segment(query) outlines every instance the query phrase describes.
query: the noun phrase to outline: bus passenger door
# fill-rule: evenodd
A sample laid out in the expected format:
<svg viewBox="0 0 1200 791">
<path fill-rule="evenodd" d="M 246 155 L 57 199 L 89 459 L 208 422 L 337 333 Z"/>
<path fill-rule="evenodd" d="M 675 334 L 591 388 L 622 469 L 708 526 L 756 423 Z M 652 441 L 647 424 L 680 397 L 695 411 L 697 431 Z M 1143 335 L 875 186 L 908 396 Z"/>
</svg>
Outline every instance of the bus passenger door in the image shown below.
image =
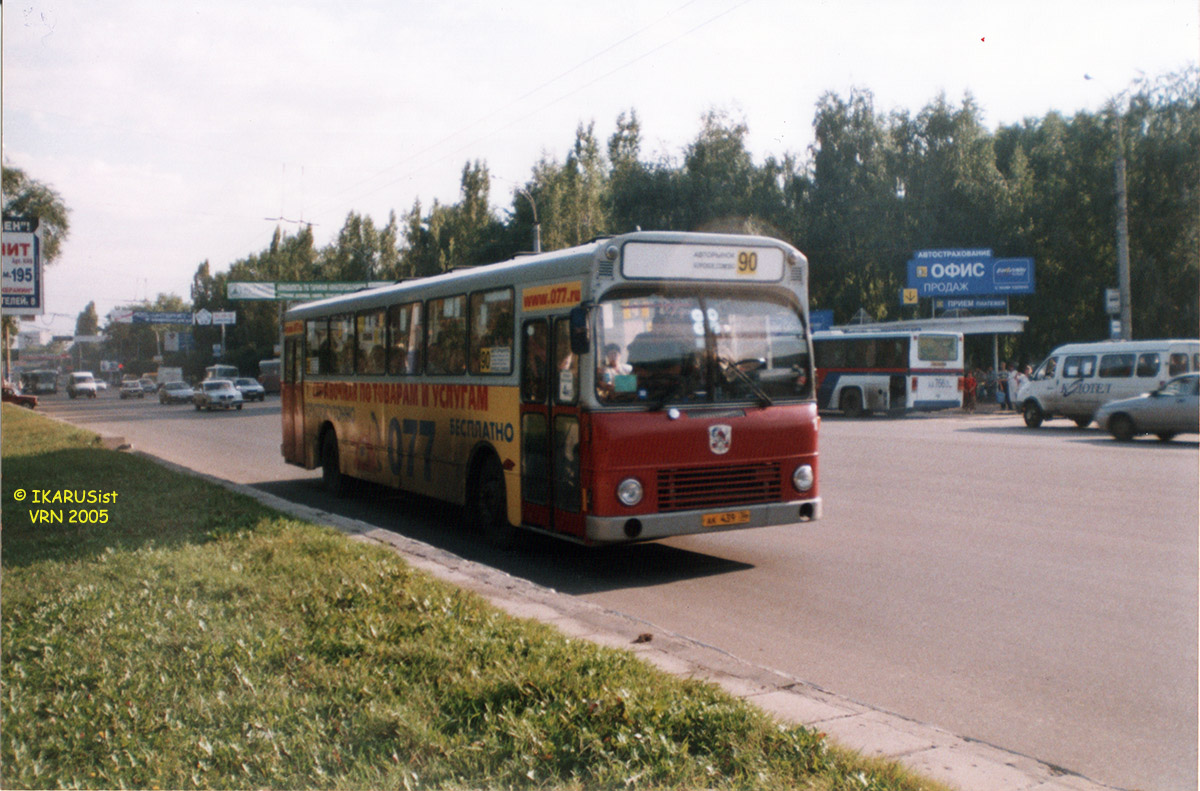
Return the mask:
<svg viewBox="0 0 1200 791">
<path fill-rule="evenodd" d="M 281 380 L 281 405 L 283 440 L 282 450 L 285 461 L 301 465 L 305 464 L 304 441 L 303 378 L 302 374 L 303 360 L 303 339 L 299 336 L 285 338 L 284 347 L 283 370 Z"/>
<path fill-rule="evenodd" d="M 580 476 L 579 437 L 579 359 L 570 352 L 568 318 L 562 317 L 554 320 L 538 319 L 527 321 L 522 327 L 521 434 L 522 522 L 533 526 L 579 535 L 583 534 Z"/>
</svg>

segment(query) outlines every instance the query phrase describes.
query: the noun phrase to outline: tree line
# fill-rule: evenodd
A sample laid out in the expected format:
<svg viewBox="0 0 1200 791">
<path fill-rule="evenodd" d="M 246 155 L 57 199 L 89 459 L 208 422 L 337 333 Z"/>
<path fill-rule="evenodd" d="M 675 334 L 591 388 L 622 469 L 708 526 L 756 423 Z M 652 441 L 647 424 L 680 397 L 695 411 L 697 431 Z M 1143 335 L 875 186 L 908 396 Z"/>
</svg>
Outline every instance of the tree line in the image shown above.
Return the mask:
<svg viewBox="0 0 1200 791">
<path fill-rule="evenodd" d="M 878 321 L 912 317 L 929 309 L 901 306 L 907 261 L 918 249 L 991 248 L 997 257 L 1032 257 L 1036 267 L 1036 294 L 1011 297 L 1010 312 L 1031 317 L 1024 334 L 1003 339 L 1005 359 L 1034 362 L 1059 343 L 1109 337 L 1104 291 L 1117 286 L 1114 164 L 1120 151 L 1126 161 L 1134 337 L 1196 337 L 1200 326 L 1200 69 L 1194 66 L 1135 84 L 1099 112 L 1054 113 L 989 130 L 979 105 L 969 94 L 954 103 L 941 94 L 919 110 L 880 110 L 869 90 L 823 94 L 813 117 L 814 143 L 802 154 L 770 155 L 758 163 L 747 148 L 748 124 L 722 110 L 705 113 L 697 136 L 679 152 L 646 153 L 636 109 L 621 113 L 605 141 L 592 121 L 580 124 L 565 159 L 543 155 L 499 214 L 491 209 L 491 177 L 485 161 L 468 161 L 462 169 L 458 201 L 414 205 L 379 226 L 370 216 L 351 210 L 335 239 L 318 249 L 309 226 L 289 234 L 277 228 L 269 245 L 216 273 L 208 260 L 198 266 L 190 288 L 192 309 L 238 310 L 238 324 L 227 329 L 227 357 L 249 372 L 278 341 L 279 307 L 274 303 L 231 302 L 224 292 L 228 281 L 400 280 L 502 260 L 531 248 L 535 211 L 545 251 L 567 247 L 599 236 L 641 229 L 760 233 L 782 238 L 806 253 L 811 263 L 810 306 L 833 310 L 836 323 L 846 323 L 861 309 Z M 195 327 L 200 356 L 220 330 Z"/>
</svg>

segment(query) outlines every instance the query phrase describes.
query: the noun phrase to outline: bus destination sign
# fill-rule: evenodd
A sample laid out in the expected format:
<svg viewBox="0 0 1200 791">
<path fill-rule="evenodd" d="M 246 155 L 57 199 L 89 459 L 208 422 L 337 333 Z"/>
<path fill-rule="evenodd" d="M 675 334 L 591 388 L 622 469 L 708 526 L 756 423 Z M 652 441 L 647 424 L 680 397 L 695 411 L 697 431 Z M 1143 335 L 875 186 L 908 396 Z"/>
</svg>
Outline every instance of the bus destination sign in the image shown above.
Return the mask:
<svg viewBox="0 0 1200 791">
<path fill-rule="evenodd" d="M 637 278 L 776 282 L 782 280 L 784 271 L 784 251 L 775 247 L 740 247 L 733 245 L 672 244 L 648 242 L 629 242 L 624 247 L 623 274 L 628 278 Z"/>
</svg>

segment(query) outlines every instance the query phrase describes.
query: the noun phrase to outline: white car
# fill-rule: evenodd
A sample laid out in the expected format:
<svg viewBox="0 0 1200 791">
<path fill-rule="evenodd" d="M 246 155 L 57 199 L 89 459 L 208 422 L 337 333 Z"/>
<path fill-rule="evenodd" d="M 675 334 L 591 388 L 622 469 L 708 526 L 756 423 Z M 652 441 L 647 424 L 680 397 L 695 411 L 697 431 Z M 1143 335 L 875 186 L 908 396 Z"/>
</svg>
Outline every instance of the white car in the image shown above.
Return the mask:
<svg viewBox="0 0 1200 791">
<path fill-rule="evenodd" d="M 178 381 L 166 382 L 158 392 L 160 402 L 164 404 L 193 402 L 195 393 L 192 387 L 184 382 Z"/>
<path fill-rule="evenodd" d="M 1110 402 L 1100 407 L 1094 418 L 1102 428 L 1108 431 L 1118 440 L 1128 441 L 1140 434 L 1155 434 L 1161 441 L 1168 441 L 1180 433 L 1200 433 L 1200 373 L 1192 373 L 1170 379 L 1161 387 L 1151 392 L 1132 398 Z"/>
<path fill-rule="evenodd" d="M 196 410 L 211 410 L 215 408 L 230 409 L 234 408 L 241 410 L 243 406 L 243 397 L 231 380 L 217 379 L 203 381 L 195 392 L 193 402 Z"/>
<path fill-rule="evenodd" d="M 234 380 L 234 385 L 242 394 L 245 401 L 264 401 L 265 397 L 265 390 L 259 382 L 252 378 L 246 377 L 240 377 Z"/>
</svg>

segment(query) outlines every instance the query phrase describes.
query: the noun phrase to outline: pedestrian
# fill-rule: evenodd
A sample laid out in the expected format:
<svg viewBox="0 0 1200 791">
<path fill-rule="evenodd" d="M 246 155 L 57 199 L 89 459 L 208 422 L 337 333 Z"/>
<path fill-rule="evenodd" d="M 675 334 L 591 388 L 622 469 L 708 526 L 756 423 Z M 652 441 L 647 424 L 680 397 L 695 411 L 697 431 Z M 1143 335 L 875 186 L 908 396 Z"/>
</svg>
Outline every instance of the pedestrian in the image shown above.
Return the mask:
<svg viewBox="0 0 1200 791">
<path fill-rule="evenodd" d="M 1019 372 L 1015 363 L 1009 362 L 1007 365 L 1007 374 L 1005 382 L 1006 386 L 1006 407 L 1015 411 L 1017 402 L 1019 381 Z"/>
<path fill-rule="evenodd" d="M 975 412 L 976 408 L 976 399 L 977 381 L 974 371 L 968 370 L 965 375 L 963 384 L 964 398 L 964 409 L 969 413 Z"/>
<path fill-rule="evenodd" d="M 1020 408 L 1020 393 L 1023 386 L 1030 381 L 1032 370 L 1029 364 L 1017 369 L 1015 373 L 1015 383 L 1012 395 L 1015 410 Z"/>
</svg>

